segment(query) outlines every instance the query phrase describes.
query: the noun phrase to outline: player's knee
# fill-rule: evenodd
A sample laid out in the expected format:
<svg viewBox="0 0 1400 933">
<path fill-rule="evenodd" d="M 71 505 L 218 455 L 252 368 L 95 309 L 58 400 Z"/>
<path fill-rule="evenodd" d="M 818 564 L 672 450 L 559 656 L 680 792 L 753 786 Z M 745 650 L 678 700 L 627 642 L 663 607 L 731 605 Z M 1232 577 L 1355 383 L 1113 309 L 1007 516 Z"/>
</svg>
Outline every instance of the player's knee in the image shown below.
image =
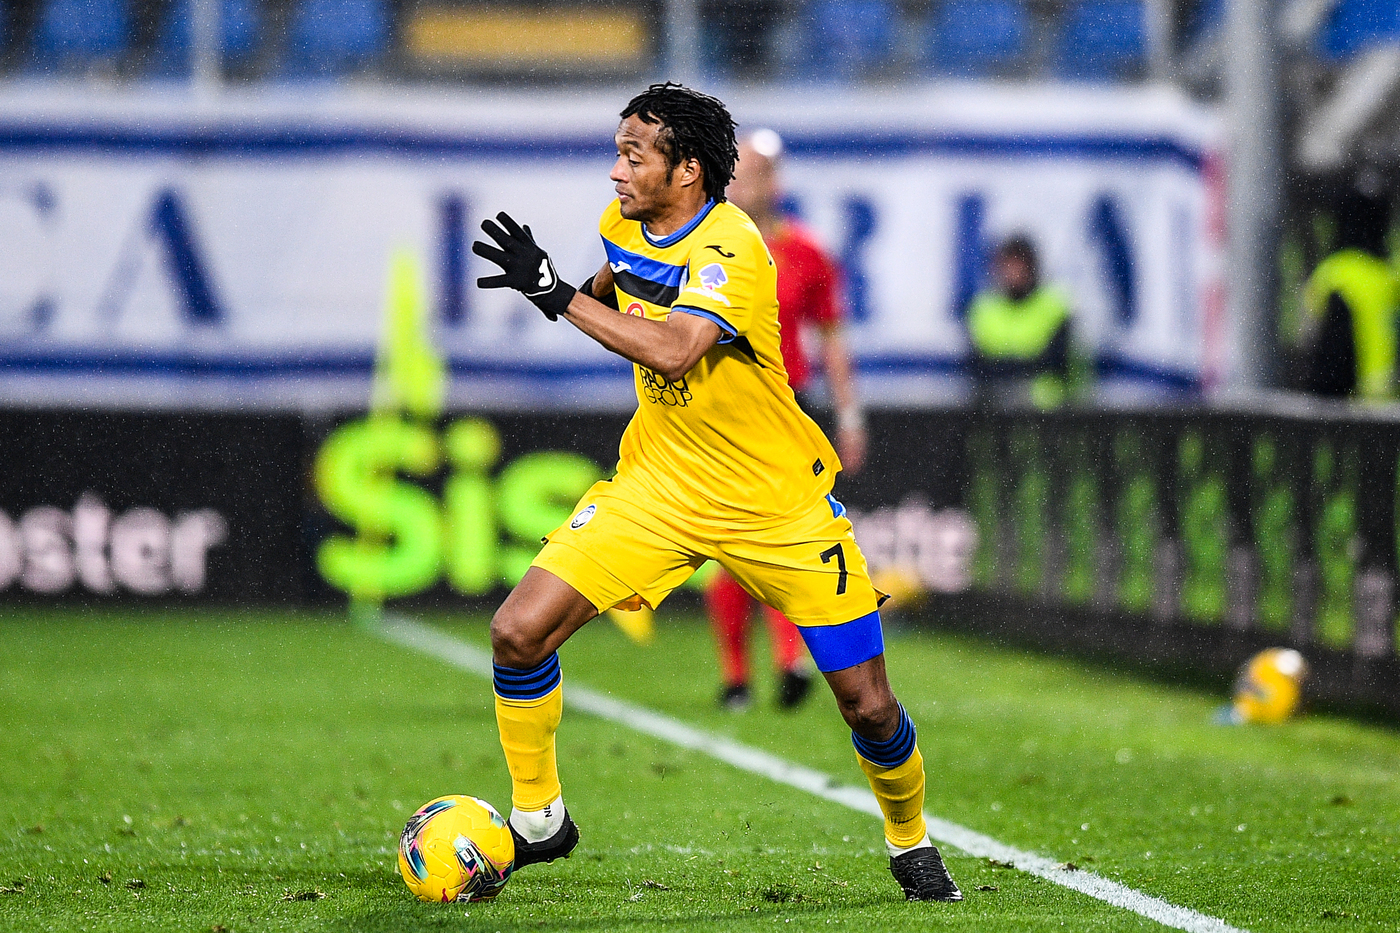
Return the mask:
<svg viewBox="0 0 1400 933">
<path fill-rule="evenodd" d="M 899 706 L 892 694 L 884 694 L 871 689 L 840 698 L 838 704 L 844 720 L 853 731 L 864 738 L 882 742 L 895 732 L 900 721 Z"/>
<path fill-rule="evenodd" d="M 507 604 L 496 611 L 491 623 L 491 638 L 494 661 L 505 667 L 524 669 L 532 668 L 542 662 L 547 655 L 544 639 L 538 636 L 514 608 Z"/>
</svg>

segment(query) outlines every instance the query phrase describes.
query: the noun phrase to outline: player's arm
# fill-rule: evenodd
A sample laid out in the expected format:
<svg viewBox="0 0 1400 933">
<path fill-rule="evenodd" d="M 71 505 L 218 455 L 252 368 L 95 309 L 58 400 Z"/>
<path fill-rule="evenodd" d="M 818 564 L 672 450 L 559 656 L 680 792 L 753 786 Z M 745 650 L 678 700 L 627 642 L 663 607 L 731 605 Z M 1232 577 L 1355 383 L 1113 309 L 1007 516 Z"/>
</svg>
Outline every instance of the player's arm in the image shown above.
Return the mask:
<svg viewBox="0 0 1400 933">
<path fill-rule="evenodd" d="M 697 315 L 678 313 L 661 322 L 619 313 L 593 296 L 612 291 L 612 272 L 607 266 L 590 280 L 588 295 L 561 281 L 546 252 L 537 245 L 529 228 L 521 226 L 503 212 L 494 220 L 483 221 L 482 229 L 497 245 L 474 241 L 472 252 L 500 266 L 503 273 L 478 279 L 479 288 L 509 287 L 520 292 L 552 320 L 565 314 L 574 325 L 610 350 L 672 381 L 682 378 L 722 336 L 720 325 Z"/>
<path fill-rule="evenodd" d="M 844 334 L 843 317 L 838 301 L 839 287 L 839 271 L 833 262 L 820 251 L 815 251 L 818 271 L 808 298 L 820 341 L 824 367 L 835 407 L 837 422 L 836 446 L 844 469 L 851 474 L 861 471 L 868 448 L 864 415 L 856 390 L 852 362 Z"/>
<path fill-rule="evenodd" d="M 818 330 L 821 341 L 825 368 L 837 415 L 838 449 L 844 468 L 851 473 L 859 472 L 864 463 L 867 444 L 864 414 L 856 393 L 850 357 L 841 324 L 833 322 L 819 325 Z"/>
<path fill-rule="evenodd" d="M 605 262 L 599 272 L 589 278 L 580 286 L 579 291 L 589 297 L 596 299 L 613 310 L 619 310 L 612 270 L 609 263 Z"/>
<path fill-rule="evenodd" d="M 579 292 L 569 304 L 564 314 L 572 324 L 608 349 L 674 382 L 684 377 L 722 336 L 721 328 L 711 320 L 693 314 L 674 312 L 665 320 L 650 320 L 618 312 Z"/>
</svg>

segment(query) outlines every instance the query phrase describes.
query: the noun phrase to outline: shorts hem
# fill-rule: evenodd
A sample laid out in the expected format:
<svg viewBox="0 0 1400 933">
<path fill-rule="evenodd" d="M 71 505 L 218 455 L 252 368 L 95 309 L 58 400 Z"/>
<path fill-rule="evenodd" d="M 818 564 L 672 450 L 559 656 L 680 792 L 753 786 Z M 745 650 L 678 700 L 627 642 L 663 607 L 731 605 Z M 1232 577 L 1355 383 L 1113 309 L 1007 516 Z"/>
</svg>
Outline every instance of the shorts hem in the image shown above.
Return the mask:
<svg viewBox="0 0 1400 933">
<path fill-rule="evenodd" d="M 576 564 L 558 559 L 557 552 L 551 555 L 551 548 L 566 549 L 574 556 L 574 560 L 585 562 L 594 570 L 593 578 L 611 578 L 624 588 L 628 585 L 587 553 L 569 544 L 557 541 L 549 541 L 545 548 L 535 557 L 531 564 L 556 576 L 589 601 L 600 615 L 631 595 L 636 595 L 635 589 L 615 599 L 599 595 L 599 588 L 590 586 L 579 577 L 588 575 L 579 573 Z"/>
<path fill-rule="evenodd" d="M 855 666 L 883 654 L 884 650 L 882 629 L 879 611 L 877 610 L 842 624 L 805 626 L 795 622 L 818 670 L 829 673 Z"/>
</svg>

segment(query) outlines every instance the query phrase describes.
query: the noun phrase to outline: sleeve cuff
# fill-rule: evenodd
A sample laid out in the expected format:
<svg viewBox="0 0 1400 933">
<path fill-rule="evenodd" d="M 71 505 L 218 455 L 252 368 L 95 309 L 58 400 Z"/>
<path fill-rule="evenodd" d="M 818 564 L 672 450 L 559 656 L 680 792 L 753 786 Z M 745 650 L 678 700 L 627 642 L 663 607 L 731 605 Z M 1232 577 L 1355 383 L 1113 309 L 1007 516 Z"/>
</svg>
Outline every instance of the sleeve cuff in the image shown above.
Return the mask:
<svg viewBox="0 0 1400 933">
<path fill-rule="evenodd" d="M 717 343 L 724 344 L 732 342 L 738 335 L 737 329 L 735 328 L 719 315 L 710 311 L 689 306 L 679 305 L 670 308 L 673 313 L 677 312 L 695 315 L 711 321 L 721 328 L 722 334 Z"/>
</svg>

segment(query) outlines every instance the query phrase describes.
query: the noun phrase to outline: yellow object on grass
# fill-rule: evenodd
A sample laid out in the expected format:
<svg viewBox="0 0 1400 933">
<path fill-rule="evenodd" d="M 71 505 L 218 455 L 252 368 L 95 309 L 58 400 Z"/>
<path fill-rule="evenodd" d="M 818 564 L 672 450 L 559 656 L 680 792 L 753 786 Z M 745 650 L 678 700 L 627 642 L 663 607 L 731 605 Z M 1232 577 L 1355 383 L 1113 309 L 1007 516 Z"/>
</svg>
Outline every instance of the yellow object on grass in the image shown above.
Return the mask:
<svg viewBox="0 0 1400 933">
<path fill-rule="evenodd" d="M 636 607 L 620 604 L 606 611 L 608 618 L 634 642 L 641 645 L 650 645 L 655 637 L 654 611 L 649 607 L 640 603 L 640 596 Z"/>
<path fill-rule="evenodd" d="M 1234 723 L 1278 724 L 1290 718 L 1298 709 L 1301 699 L 1302 684 L 1307 674 L 1307 663 L 1297 650 L 1282 648 L 1271 648 L 1257 654 L 1246 663 L 1236 682 L 1232 704 L 1224 712 L 1223 720 Z"/>
<path fill-rule="evenodd" d="M 889 597 L 881 605 L 881 609 L 885 611 L 910 608 L 919 605 L 927 594 L 927 590 L 916 569 L 902 564 L 884 568 L 871 574 L 871 581 L 875 588 Z"/>
</svg>

